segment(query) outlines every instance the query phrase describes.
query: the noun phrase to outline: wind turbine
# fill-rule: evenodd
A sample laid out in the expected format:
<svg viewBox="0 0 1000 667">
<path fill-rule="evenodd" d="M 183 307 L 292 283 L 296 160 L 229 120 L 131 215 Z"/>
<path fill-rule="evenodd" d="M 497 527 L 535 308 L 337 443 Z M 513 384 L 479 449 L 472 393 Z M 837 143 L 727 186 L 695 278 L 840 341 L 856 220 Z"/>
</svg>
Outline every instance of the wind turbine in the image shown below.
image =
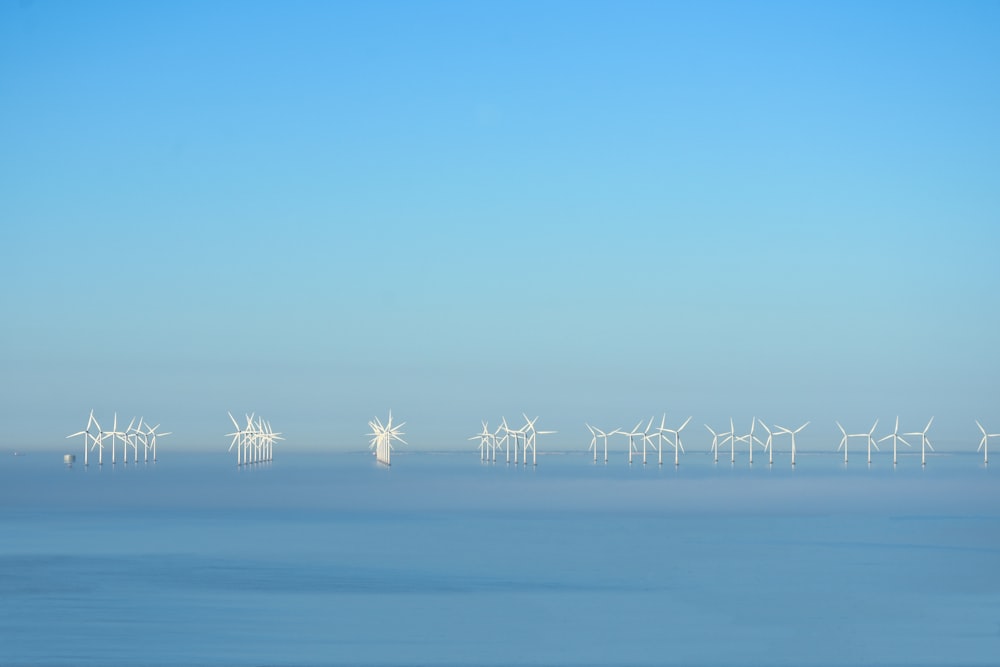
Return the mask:
<svg viewBox="0 0 1000 667">
<path fill-rule="evenodd" d="M 488 449 L 490 434 L 486 421 L 482 421 L 483 431 L 467 439 L 470 440 L 474 440 L 478 439 L 480 441 L 479 448 L 481 452 L 481 462 L 487 460 L 489 455 Z"/>
<path fill-rule="evenodd" d="M 99 435 L 102 430 L 94 417 L 93 410 L 91 410 L 86 427 L 84 430 L 66 436 L 67 439 L 80 436 L 84 436 L 84 450 L 85 466 L 89 465 L 88 456 L 92 441 L 96 445 L 99 441 L 98 437 L 90 433 L 91 425 L 95 425 Z"/>
<path fill-rule="evenodd" d="M 775 434 L 787 434 L 791 436 L 791 463 L 793 467 L 795 465 L 796 445 L 795 436 L 807 426 L 810 422 L 808 421 L 794 431 L 787 428 L 775 425 Z"/>
<path fill-rule="evenodd" d="M 135 418 L 133 417 L 130 422 L 124 433 L 123 442 L 123 463 L 128 464 L 128 449 L 133 443 L 132 439 L 133 433 L 133 428 L 135 424 Z"/>
<path fill-rule="evenodd" d="M 511 433 L 506 421 L 505 417 L 502 417 L 501 425 L 498 429 L 498 433 L 502 430 L 504 434 L 498 444 L 502 444 L 503 448 L 505 449 L 506 463 L 510 464 L 510 446 L 509 442 Z"/>
<path fill-rule="evenodd" d="M 897 441 L 901 442 L 909 447 L 910 445 L 905 439 L 898 434 L 899 420 L 898 416 L 896 416 L 894 431 L 891 433 L 878 440 L 879 443 L 892 438 L 893 443 L 893 464 L 897 465 Z"/>
<path fill-rule="evenodd" d="M 717 463 L 718 461 L 719 435 L 712 428 L 705 424 L 705 428 L 712 434 L 713 438 L 711 449 L 714 455 L 714 462 Z"/>
<path fill-rule="evenodd" d="M 598 435 L 596 430 L 587 423 L 585 423 L 586 428 L 590 431 L 592 435 L 592 439 L 588 447 L 588 452 L 592 449 L 594 453 L 594 457 L 593 460 L 595 464 L 597 461 L 597 452 L 598 454 L 597 443 Z"/>
<path fill-rule="evenodd" d="M 728 441 L 731 446 L 731 463 L 735 464 L 735 443 L 737 439 L 735 435 L 735 431 L 733 419 L 731 417 L 730 422 L 730 431 L 719 436 L 723 438 L 721 442 L 722 446 Z"/>
<path fill-rule="evenodd" d="M 769 452 L 769 465 L 773 465 L 773 434 L 770 428 L 762 420 L 758 419 L 757 420 L 767 433 L 767 437 L 763 447 Z"/>
<path fill-rule="evenodd" d="M 147 434 L 143 429 L 143 417 L 139 417 L 139 421 L 131 435 L 133 441 L 134 459 L 134 463 L 138 463 L 138 444 L 142 441 L 145 449 L 148 449 L 148 438 Z"/>
<path fill-rule="evenodd" d="M 638 430 L 641 425 L 641 419 L 635 426 L 631 432 L 620 431 L 618 432 L 628 437 L 628 461 L 631 465 L 633 451 L 637 451 L 637 447 L 634 443 L 633 437 L 638 437 L 643 435 L 643 432 Z"/>
<path fill-rule="evenodd" d="M 739 436 L 735 438 L 738 441 L 744 441 L 748 442 L 749 452 L 749 463 L 753 464 L 753 444 L 755 442 L 763 447 L 764 443 L 754 435 L 754 428 L 758 418 L 752 417 L 751 426 L 749 434 L 744 436 Z"/>
<path fill-rule="evenodd" d="M 878 452 L 879 450 L 878 446 L 873 437 L 874 431 L 878 423 L 878 419 L 876 419 L 871 429 L 867 434 L 868 450 L 868 460 L 869 466 L 871 463 L 871 448 L 873 445 Z"/>
<path fill-rule="evenodd" d="M 231 451 L 235 445 L 237 448 L 237 465 L 239 466 L 243 464 L 242 454 L 244 433 L 239 424 L 230 412 L 226 411 L 233 423 L 236 430 L 234 433 L 226 434 L 228 436 L 232 436 L 232 441 L 227 451 Z M 154 454 L 154 461 L 155 459 L 155 452 Z"/>
<path fill-rule="evenodd" d="M 534 419 L 529 420 L 525 414 L 524 416 L 527 422 L 524 428 L 526 430 L 524 454 L 524 464 L 527 465 L 527 448 L 531 446 L 533 459 L 532 464 L 537 466 L 537 435 L 548 434 L 553 434 L 557 431 L 537 431 L 534 426 L 535 423 L 538 419 L 537 415 Z"/>
<path fill-rule="evenodd" d="M 918 432 L 905 433 L 904 435 L 913 436 L 920 436 L 921 442 L 922 465 L 926 465 L 926 448 L 928 448 L 932 451 L 934 451 L 927 434 L 934 419 L 933 415 L 925 427 L 924 431 Z"/>
<path fill-rule="evenodd" d="M 651 417 L 644 431 L 641 433 L 643 446 L 643 458 L 642 462 L 645 466 L 647 462 L 647 444 L 652 444 L 652 436 L 650 433 L 650 429 L 654 418 Z"/>
<path fill-rule="evenodd" d="M 674 437 L 672 444 L 668 438 L 668 443 L 673 445 L 675 450 L 675 466 L 679 466 L 679 452 L 684 450 L 681 440 L 680 434 L 690 421 L 693 418 L 689 416 L 678 429 L 663 429 L 663 433 L 672 433 Z"/>
<path fill-rule="evenodd" d="M 117 413 L 114 413 L 114 419 L 112 431 L 103 433 L 102 436 L 106 435 L 111 437 L 112 457 L 112 464 L 116 464 L 116 454 L 115 439 L 117 438 L 127 443 L 125 433 L 117 431 Z"/>
<path fill-rule="evenodd" d="M 164 437 L 172 434 L 172 432 L 157 433 L 157 429 L 161 426 L 158 424 L 149 428 L 148 424 L 146 434 L 148 438 L 148 445 L 144 453 L 146 463 L 149 459 L 148 457 L 149 451 L 151 448 L 153 455 L 153 461 L 157 462 L 157 437 Z"/>
<path fill-rule="evenodd" d="M 983 434 L 979 447 L 977 448 L 977 452 L 982 450 L 984 454 L 984 464 L 988 465 L 988 442 L 990 437 L 1000 437 L 1000 434 L 988 434 L 985 428 L 976 420 L 977 425 Z"/>
</svg>

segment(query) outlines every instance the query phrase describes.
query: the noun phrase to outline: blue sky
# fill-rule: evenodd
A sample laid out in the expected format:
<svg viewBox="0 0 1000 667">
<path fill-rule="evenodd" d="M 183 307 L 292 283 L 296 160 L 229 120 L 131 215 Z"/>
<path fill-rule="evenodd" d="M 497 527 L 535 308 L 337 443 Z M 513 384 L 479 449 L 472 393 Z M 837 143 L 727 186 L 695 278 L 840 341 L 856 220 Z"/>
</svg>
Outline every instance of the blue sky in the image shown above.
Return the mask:
<svg viewBox="0 0 1000 667">
<path fill-rule="evenodd" d="M 462 447 L 483 420 L 529 412 L 567 448 L 588 443 L 584 420 L 612 429 L 654 414 L 715 424 L 756 415 L 778 424 L 814 420 L 801 443 L 836 447 L 836 418 L 856 432 L 901 414 L 905 430 L 917 430 L 933 414 L 938 443 L 959 450 L 978 443 L 974 417 L 1000 427 L 997 289 L 1000 285 L 1000 7 L 995 3 L 251 3 L 1 2 L 0 12 L 0 306 L 0 398 L 6 447 L 66 447 L 61 436 L 82 427 L 88 412 L 145 415 L 172 428 L 176 448 L 226 447 L 227 412 L 259 411 L 299 447 L 345 449 L 365 446 L 366 420 L 391 408 L 404 420 L 414 448 Z"/>
</svg>

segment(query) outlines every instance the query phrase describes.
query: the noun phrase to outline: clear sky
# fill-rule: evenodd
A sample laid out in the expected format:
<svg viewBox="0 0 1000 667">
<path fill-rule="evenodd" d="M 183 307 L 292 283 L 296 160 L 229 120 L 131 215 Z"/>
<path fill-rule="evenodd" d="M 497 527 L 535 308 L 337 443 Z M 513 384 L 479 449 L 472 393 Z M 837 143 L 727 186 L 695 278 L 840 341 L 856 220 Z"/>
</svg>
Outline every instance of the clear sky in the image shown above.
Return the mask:
<svg viewBox="0 0 1000 667">
<path fill-rule="evenodd" d="M 586 421 L 611 429 L 666 411 L 670 422 L 694 415 L 689 443 L 708 446 L 702 424 L 759 416 L 779 425 L 814 420 L 800 442 L 835 448 L 837 418 L 855 433 L 900 415 L 905 430 L 918 430 L 932 414 L 943 448 L 976 448 L 975 417 L 1000 432 L 1000 4 L 951 2 L 649 2 L 2 2 L 0 8 L 0 407 L 2 448 L 68 447 L 63 436 L 84 426 L 88 413 L 145 416 L 174 431 L 173 447 L 213 449 L 228 447 L 226 412 L 258 411 L 288 436 L 288 446 L 340 449 L 366 447 L 367 420 L 392 408 L 414 449 L 467 447 L 481 420 L 530 413 L 561 448 L 587 447 Z"/>
</svg>

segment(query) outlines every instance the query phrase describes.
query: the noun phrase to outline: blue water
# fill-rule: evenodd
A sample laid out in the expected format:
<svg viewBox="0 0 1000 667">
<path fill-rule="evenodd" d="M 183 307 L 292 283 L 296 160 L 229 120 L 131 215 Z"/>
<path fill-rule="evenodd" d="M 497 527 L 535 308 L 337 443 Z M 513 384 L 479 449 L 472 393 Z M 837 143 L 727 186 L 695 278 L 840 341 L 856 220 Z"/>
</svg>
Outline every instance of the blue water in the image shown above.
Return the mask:
<svg viewBox="0 0 1000 667">
<path fill-rule="evenodd" d="M 273 464 L 241 470 L 228 455 L 163 452 L 157 465 L 62 466 L 60 454 L 37 453 L 0 459 L 0 665 L 973 665 L 1000 665 L 1000 478 L 972 455 L 934 455 L 924 470 L 911 454 L 894 469 L 884 453 L 870 469 L 861 458 L 845 467 L 835 454 L 802 455 L 794 472 L 786 463 L 713 463 L 708 455 L 688 454 L 680 465 L 595 464 L 585 455 L 540 455 L 538 468 L 480 464 L 478 453 L 444 454 L 399 453 L 391 469 L 379 468 L 367 453 L 311 454 L 279 451 Z"/>
</svg>

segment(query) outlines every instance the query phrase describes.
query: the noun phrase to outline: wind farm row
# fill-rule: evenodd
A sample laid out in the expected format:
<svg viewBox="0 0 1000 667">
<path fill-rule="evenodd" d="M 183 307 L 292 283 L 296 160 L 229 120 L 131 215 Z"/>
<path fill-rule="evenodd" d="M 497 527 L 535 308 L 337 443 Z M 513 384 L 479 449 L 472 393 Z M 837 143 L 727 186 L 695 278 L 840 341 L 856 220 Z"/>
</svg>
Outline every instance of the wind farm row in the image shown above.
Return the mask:
<svg viewBox="0 0 1000 667">
<path fill-rule="evenodd" d="M 144 449 L 144 461 L 149 462 L 151 452 L 153 461 L 157 461 L 157 438 L 171 435 L 171 432 L 157 432 L 160 424 L 152 426 L 144 422 L 144 417 L 133 418 L 123 432 L 118 430 L 117 412 L 114 414 L 112 429 L 108 432 L 102 428 L 91 410 L 85 429 L 66 436 L 67 438 L 82 437 L 84 442 L 84 463 L 89 466 L 89 452 L 96 448 L 98 452 L 98 463 L 102 466 L 105 440 L 109 440 L 112 464 L 117 463 L 116 450 L 116 442 L 122 442 L 122 462 L 128 464 L 129 447 L 134 452 L 134 462 L 138 463 L 138 449 L 140 442 Z"/>
<path fill-rule="evenodd" d="M 604 429 L 584 423 L 591 437 L 586 452 L 592 452 L 596 464 L 603 451 L 603 462 L 608 464 L 611 453 L 622 443 L 629 465 L 641 454 L 641 464 L 647 464 L 652 453 L 658 465 L 664 464 L 664 450 L 672 451 L 674 465 L 679 467 L 682 453 L 687 454 L 681 435 L 693 419 L 689 416 L 675 427 L 669 426 L 665 412 L 655 428 L 655 417 L 640 420 L 631 428 Z M 151 425 L 142 417 L 131 419 L 127 427 L 120 431 L 116 412 L 110 430 L 103 429 L 91 409 L 86 428 L 65 437 L 70 438 L 83 437 L 84 464 L 88 466 L 90 453 L 96 449 L 99 465 L 103 465 L 105 444 L 111 447 L 111 464 L 118 463 L 117 443 L 121 443 L 123 463 L 139 461 L 139 445 L 144 448 L 144 462 L 157 461 L 157 437 L 171 436 L 171 432 L 158 432 L 160 425 Z M 737 431 L 734 420 L 730 418 L 727 432 L 703 424 L 711 438 L 710 452 L 718 464 L 721 450 L 730 449 L 730 462 L 736 463 L 737 450 L 745 451 L 751 465 L 758 447 L 770 466 L 774 464 L 777 439 L 788 437 L 790 464 L 796 466 L 797 447 L 796 438 L 811 422 L 807 421 L 795 428 L 770 423 L 753 416 L 745 433 Z M 501 455 L 506 464 L 527 465 L 530 456 L 532 466 L 538 463 L 538 436 L 556 434 L 555 430 L 538 430 L 535 425 L 539 419 L 522 414 L 525 423 L 515 428 L 504 416 L 495 430 L 491 430 L 486 420 L 481 422 L 482 430 L 467 439 L 477 441 L 481 462 L 496 463 Z M 935 417 L 930 418 L 922 430 L 900 432 L 900 421 L 897 416 L 892 431 L 878 438 L 875 433 L 879 422 L 877 418 L 867 431 L 849 433 L 839 421 L 834 422 L 841 435 L 836 451 L 843 452 L 844 464 L 849 461 L 849 448 L 852 441 L 862 440 L 867 451 L 867 463 L 873 463 L 873 450 L 880 453 L 879 443 L 892 442 L 892 465 L 898 465 L 900 445 L 912 449 L 919 439 L 921 465 L 927 465 L 927 451 L 934 452 L 929 433 Z M 246 414 L 242 425 L 231 413 L 227 413 L 236 431 L 225 435 L 232 438 L 228 451 L 236 449 L 237 466 L 273 461 L 274 443 L 284 440 L 281 433 L 273 430 L 270 422 L 252 413 Z M 377 417 L 369 421 L 369 447 L 379 463 L 390 466 L 394 443 L 406 444 L 401 429 L 405 422 L 395 423 L 391 410 L 385 423 Z M 979 420 L 974 421 L 981 434 L 976 453 L 982 452 L 984 464 L 988 464 L 988 446 L 991 438 L 1000 438 L 1000 433 L 989 433 Z"/>
</svg>

